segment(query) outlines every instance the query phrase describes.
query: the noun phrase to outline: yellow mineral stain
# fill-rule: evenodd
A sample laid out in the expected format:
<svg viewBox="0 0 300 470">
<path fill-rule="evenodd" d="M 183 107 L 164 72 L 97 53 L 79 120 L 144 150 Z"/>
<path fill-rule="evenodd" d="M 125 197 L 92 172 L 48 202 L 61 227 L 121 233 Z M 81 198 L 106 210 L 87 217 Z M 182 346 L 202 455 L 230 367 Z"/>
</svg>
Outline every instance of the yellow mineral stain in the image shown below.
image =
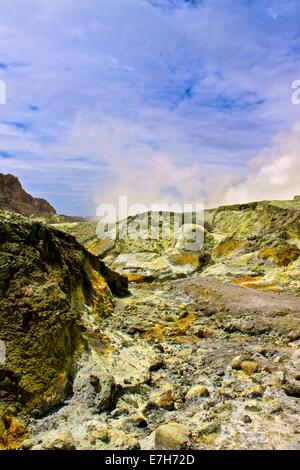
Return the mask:
<svg viewBox="0 0 300 470">
<path fill-rule="evenodd" d="M 259 281 L 263 281 L 264 278 L 260 276 L 256 276 L 256 277 L 235 278 L 231 280 L 231 283 L 239 286 L 253 289 L 257 290 L 268 291 L 280 291 L 281 289 L 278 285 L 270 283 L 264 282 L 257 282 Z"/>
</svg>

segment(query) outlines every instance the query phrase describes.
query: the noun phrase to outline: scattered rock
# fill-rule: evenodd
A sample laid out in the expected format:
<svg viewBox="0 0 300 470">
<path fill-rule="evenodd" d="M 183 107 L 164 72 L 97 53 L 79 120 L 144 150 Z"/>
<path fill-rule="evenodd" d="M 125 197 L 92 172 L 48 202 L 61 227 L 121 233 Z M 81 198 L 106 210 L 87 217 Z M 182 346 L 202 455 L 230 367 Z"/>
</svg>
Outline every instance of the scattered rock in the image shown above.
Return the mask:
<svg viewBox="0 0 300 470">
<path fill-rule="evenodd" d="M 241 369 L 242 360 L 241 360 L 240 356 L 237 356 L 232 359 L 231 364 L 232 369 L 238 370 Z"/>
<path fill-rule="evenodd" d="M 263 450 L 266 451 L 271 451 L 275 450 L 274 446 L 269 444 L 265 444 L 263 447 Z"/>
<path fill-rule="evenodd" d="M 274 442 L 283 448 L 300 448 L 300 436 L 297 429 L 298 403 L 294 388 L 299 382 L 299 370 L 295 358 L 300 343 L 289 343 L 291 337 L 296 337 L 299 323 L 299 300 L 288 293 L 292 275 L 294 287 L 299 281 L 300 260 L 295 260 L 299 237 L 299 213 L 277 208 L 275 202 L 206 212 L 211 235 L 205 249 L 209 257 L 203 265 L 200 251 L 192 254 L 188 251 L 175 253 L 173 240 L 119 240 L 106 246 L 100 241 L 88 247 L 89 230 L 95 231 L 95 223 L 74 224 L 82 242 L 96 255 L 104 256 L 109 266 L 118 258 L 116 265 L 133 281 L 130 287 L 132 295 L 122 299 L 111 296 L 110 290 L 115 283 L 101 270 L 97 270 L 87 254 L 80 247 L 73 254 L 74 239 L 30 221 L 19 230 L 27 233 L 20 250 L 19 242 L 2 237 L 0 243 L 0 326 L 5 325 L 4 334 L 15 334 L 7 326 L 6 319 L 19 320 L 18 327 L 22 324 L 22 340 L 31 346 L 32 334 L 50 347 L 50 355 L 32 358 L 31 372 L 41 372 L 33 384 L 47 385 L 49 367 L 57 364 L 57 360 L 64 351 L 60 374 L 54 369 L 53 386 L 37 391 L 26 411 L 40 419 L 26 418 L 35 448 L 88 448 L 126 450 L 143 448 L 154 449 L 224 449 L 261 448 Z M 0 400 L 10 405 L 17 396 L 17 409 L 24 411 L 22 404 L 31 396 L 31 375 L 23 376 L 24 361 L 7 370 L 1 364 L 0 385 Z M 0 446 L 6 446 L 14 427 L 6 421 L 0 428 Z M 266 280 L 274 276 L 274 283 L 284 283 L 287 290 L 280 292 L 265 292 Z M 17 448 L 30 448 L 32 444 L 26 432 L 10 442 Z M 20 354 L 17 342 L 8 345 L 8 356 L 13 350 L 12 359 L 32 354 L 24 346 Z M 59 341 L 48 341 L 48 327 L 58 332 L 62 326 L 65 335 L 58 335 Z M 183 276 L 197 265 L 204 270 L 188 278 L 171 280 L 172 276 Z M 32 275 L 26 263 L 37 260 L 42 262 Z M 15 290 L 19 272 L 25 269 L 24 283 Z M 285 211 L 283 240 L 278 245 L 277 240 Z M 48 407 L 63 404 L 44 415 L 48 408 L 39 405 L 41 396 Z M 281 269 L 278 265 L 292 259 L 293 263 Z M 20 263 L 19 270 L 14 272 L 16 256 Z M 257 272 L 268 274 L 268 278 L 258 277 Z M 50 232 L 56 240 L 53 251 Z M 16 410 L 8 411 L 4 414 L 15 416 Z M 62 436 L 69 429 L 72 436 Z M 268 280 L 270 291 L 275 286 Z M 278 226 L 270 233 L 275 221 Z M 290 241 L 295 248 L 289 251 Z M 42 302 L 44 309 L 36 308 Z M 281 361 L 273 360 L 280 355 Z"/>
<path fill-rule="evenodd" d="M 261 407 L 256 400 L 251 400 L 245 404 L 245 409 L 246 411 L 255 412 L 260 412 L 262 408 Z"/>
<path fill-rule="evenodd" d="M 68 432 L 58 435 L 58 436 L 49 442 L 43 444 L 43 449 L 48 450 L 76 450 L 76 449 L 72 435 Z"/>
<path fill-rule="evenodd" d="M 236 395 L 234 391 L 228 388 L 224 388 L 222 387 L 218 389 L 218 395 L 223 398 L 226 399 L 234 399 Z"/>
<path fill-rule="evenodd" d="M 296 382 L 289 382 L 285 384 L 283 388 L 286 394 L 287 395 L 291 397 L 300 398 L 300 384 Z"/>
<path fill-rule="evenodd" d="M 140 444 L 136 437 L 134 435 L 115 428 L 111 430 L 110 435 L 110 439 L 111 449 L 118 450 L 139 450 L 140 448 Z"/>
<path fill-rule="evenodd" d="M 171 422 L 163 425 L 156 429 L 155 434 L 155 446 L 157 450 L 176 450 L 187 449 L 189 442 L 189 435 L 190 433 L 187 427 L 181 424 L 175 422 Z"/>
<path fill-rule="evenodd" d="M 109 436 L 108 429 L 104 427 L 95 430 L 91 432 L 90 439 L 91 444 L 95 444 L 97 441 L 98 440 L 105 442 L 107 442 L 109 438 Z"/>
<path fill-rule="evenodd" d="M 273 402 L 268 405 L 268 413 L 272 415 L 273 414 L 277 414 L 283 412 L 283 407 L 281 403 L 274 400 Z"/>
<path fill-rule="evenodd" d="M 200 398 L 209 397 L 210 395 L 209 391 L 206 386 L 202 385 L 196 385 L 189 390 L 186 395 L 185 398 L 186 401 L 195 399 Z"/>
<path fill-rule="evenodd" d="M 0 417 L 0 450 L 2 450 L 6 447 L 7 441 L 7 433 L 4 422 L 3 418 Z"/>
<path fill-rule="evenodd" d="M 193 349 L 191 348 L 184 348 L 184 349 L 178 352 L 177 356 L 182 358 L 184 359 L 188 359 L 193 353 Z"/>
<path fill-rule="evenodd" d="M 240 365 L 241 370 L 246 373 L 246 374 L 251 375 L 259 371 L 259 365 L 257 362 L 253 361 L 243 361 Z"/>
<path fill-rule="evenodd" d="M 166 385 L 162 390 L 152 395 L 149 403 L 158 408 L 162 408 L 170 411 L 174 410 L 175 399 L 174 396 L 173 387 L 171 386 Z"/>
<path fill-rule="evenodd" d="M 204 435 L 217 433 L 219 432 L 221 428 L 220 423 L 216 422 L 211 422 L 213 423 L 203 423 L 197 426 L 196 433 L 199 436 L 197 437 Z"/>
<path fill-rule="evenodd" d="M 18 419 L 14 417 L 5 415 L 0 421 L 0 450 L 13 450 L 20 449 L 24 441 L 29 439 L 27 429 L 25 425 Z"/>
<path fill-rule="evenodd" d="M 244 415 L 243 418 L 243 423 L 248 424 L 252 423 L 252 419 L 247 415 Z"/>
<path fill-rule="evenodd" d="M 281 385 L 283 385 L 286 381 L 286 376 L 285 371 L 277 371 L 274 375 L 275 382 L 276 382 Z"/>
<path fill-rule="evenodd" d="M 132 424 L 140 428 L 144 428 L 147 427 L 147 421 L 145 417 L 141 415 L 137 414 L 135 415 L 133 415 L 128 418 L 127 422 Z"/>
<path fill-rule="evenodd" d="M 111 416 L 115 418 L 116 418 L 123 415 L 127 415 L 129 414 L 129 410 L 128 407 L 124 406 L 120 406 L 111 412 Z"/>
<path fill-rule="evenodd" d="M 22 450 L 30 450 L 32 448 L 33 444 L 32 440 L 31 438 L 27 438 L 23 440 L 20 444 L 19 449 Z"/>
<path fill-rule="evenodd" d="M 255 398 L 262 397 L 264 393 L 264 389 L 261 385 L 257 384 L 247 387 L 243 393 L 243 396 L 250 398 Z"/>
</svg>

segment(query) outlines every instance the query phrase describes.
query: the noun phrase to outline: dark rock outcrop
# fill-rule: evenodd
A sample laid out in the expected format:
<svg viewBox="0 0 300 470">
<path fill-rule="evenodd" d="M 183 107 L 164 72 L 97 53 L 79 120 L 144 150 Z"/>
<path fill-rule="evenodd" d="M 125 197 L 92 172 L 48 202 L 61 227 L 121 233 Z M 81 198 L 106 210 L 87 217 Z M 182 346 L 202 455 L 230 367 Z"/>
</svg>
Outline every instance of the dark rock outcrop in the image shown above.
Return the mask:
<svg viewBox="0 0 300 470">
<path fill-rule="evenodd" d="M 0 173 L 0 210 L 8 210 L 19 213 L 26 216 L 39 216 L 46 217 L 57 213 L 55 210 L 46 200 L 33 197 L 24 190 L 18 178 L 9 174 L 5 175 Z"/>
<path fill-rule="evenodd" d="M 4 342 L 6 347 L 6 362 L 0 365 L 0 410 L 13 414 L 26 413 L 42 414 L 65 399 L 72 387 L 72 380 L 76 367 L 76 360 L 89 343 L 89 327 L 91 323 L 100 329 L 102 318 L 109 316 L 113 309 L 111 291 L 121 294 L 127 293 L 127 279 L 109 270 L 103 262 L 83 248 L 74 237 L 51 228 L 45 224 L 10 212 L 0 212 L 0 340 Z"/>
</svg>

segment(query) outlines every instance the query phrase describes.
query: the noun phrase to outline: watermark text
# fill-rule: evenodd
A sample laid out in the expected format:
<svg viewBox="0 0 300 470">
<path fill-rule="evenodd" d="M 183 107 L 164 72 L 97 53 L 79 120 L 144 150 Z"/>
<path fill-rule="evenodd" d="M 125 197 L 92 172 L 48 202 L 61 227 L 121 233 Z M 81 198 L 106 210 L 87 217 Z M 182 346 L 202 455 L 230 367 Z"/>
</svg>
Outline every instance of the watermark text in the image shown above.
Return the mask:
<svg viewBox="0 0 300 470">
<path fill-rule="evenodd" d="M 6 349 L 5 342 L 1 340 L 0 341 L 0 365 L 4 365 L 6 362 Z"/>
<path fill-rule="evenodd" d="M 204 241 L 204 208 L 203 204 L 193 204 L 189 203 L 181 204 L 175 204 L 157 203 L 147 206 L 140 203 L 128 205 L 128 201 L 127 196 L 120 196 L 119 199 L 118 207 L 108 203 L 99 205 L 97 209 L 96 216 L 98 220 L 97 229 L 97 235 L 99 239 L 105 240 L 129 240 L 140 239 L 145 240 L 149 239 L 154 240 L 172 239 L 177 241 L 181 240 L 186 249 L 193 251 L 202 248 Z"/>
<path fill-rule="evenodd" d="M 294 80 L 292 84 L 292 89 L 295 90 L 292 95 L 292 103 L 295 105 L 299 105 L 300 103 L 300 80 Z"/>
<path fill-rule="evenodd" d="M 4 81 L 0 80 L 0 105 L 5 105 L 6 103 L 6 85 Z"/>
</svg>

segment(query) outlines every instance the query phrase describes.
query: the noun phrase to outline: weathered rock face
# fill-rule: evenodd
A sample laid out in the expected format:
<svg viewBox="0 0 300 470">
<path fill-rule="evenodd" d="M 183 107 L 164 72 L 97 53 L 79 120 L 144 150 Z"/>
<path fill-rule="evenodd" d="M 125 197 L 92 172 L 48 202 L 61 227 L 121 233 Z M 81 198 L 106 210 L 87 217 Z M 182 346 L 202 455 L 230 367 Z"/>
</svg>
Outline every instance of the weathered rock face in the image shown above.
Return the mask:
<svg viewBox="0 0 300 470">
<path fill-rule="evenodd" d="M 129 282 L 146 282 L 158 279 L 169 279 L 189 275 L 202 269 L 209 261 L 209 247 L 214 239 L 202 226 L 195 224 L 185 224 L 181 221 L 172 213 L 148 213 L 132 216 L 117 224 L 117 237 L 103 235 L 97 226 L 97 223 L 57 224 L 57 228 L 72 234 L 91 252 L 102 259 L 114 270 L 128 277 Z M 191 239 L 196 241 L 191 248 Z"/>
<path fill-rule="evenodd" d="M 6 343 L 6 363 L 0 366 L 0 407 L 4 413 L 13 415 L 20 412 L 41 415 L 50 408 L 62 402 L 71 390 L 77 359 L 93 340 L 93 336 L 100 331 L 102 319 L 112 313 L 113 307 L 111 291 L 124 294 L 127 290 L 127 279 L 111 271 L 97 258 L 85 250 L 73 237 L 53 229 L 44 224 L 7 212 L 0 212 L 0 339 Z"/>
<path fill-rule="evenodd" d="M 223 207 L 213 210 L 205 211 L 205 229 L 199 225 L 183 224 L 175 237 L 176 232 L 171 224 L 170 236 L 153 236 L 152 233 L 157 235 L 166 221 L 168 214 L 144 214 L 129 218 L 118 225 L 119 237 L 114 240 L 106 239 L 100 234 L 96 235 L 97 223 L 59 224 L 58 228 L 74 234 L 87 249 L 102 259 L 115 270 L 127 276 L 131 282 L 140 282 L 183 277 L 198 272 L 204 276 L 209 275 L 260 290 L 298 289 L 300 276 L 300 205 L 297 198 L 293 201 L 270 201 Z M 189 249 L 189 238 L 203 231 L 204 244 Z M 152 232 L 148 229 L 150 217 Z M 135 232 L 135 237 L 129 236 Z"/>
<path fill-rule="evenodd" d="M 158 428 L 155 433 L 155 443 L 157 449 L 168 450 L 173 450 L 186 449 L 188 444 L 189 430 L 184 425 L 174 422 L 162 425 Z"/>
<path fill-rule="evenodd" d="M 117 299 L 113 313 L 103 321 L 102 336 L 102 350 L 99 354 L 87 352 L 81 357 L 79 368 L 74 380 L 72 395 L 65 405 L 42 419 L 32 420 L 28 429 L 34 449 L 67 448 L 102 450 L 131 449 L 192 449 L 199 450 L 240 449 L 300 449 L 299 421 L 300 333 L 299 323 L 300 315 L 299 298 L 289 293 L 280 295 L 276 292 L 259 292 L 206 277 L 194 276 L 189 278 L 149 284 L 131 285 L 132 296 Z"/>
<path fill-rule="evenodd" d="M 17 177 L 9 174 L 7 175 L 0 173 L 0 210 L 8 210 L 28 216 L 42 216 L 47 217 L 56 214 L 55 210 L 46 200 L 38 198 L 34 198 L 23 189 L 20 182 Z"/>
<path fill-rule="evenodd" d="M 0 448 L 125 450 L 130 449 L 299 449 L 300 358 L 299 295 L 284 290 L 298 290 L 300 280 L 299 265 L 300 235 L 299 224 L 300 204 L 296 201 L 264 202 L 227 207 L 205 212 L 205 228 L 184 223 L 180 228 L 180 237 L 144 238 L 150 214 L 129 218 L 127 236 L 124 221 L 119 224 L 119 230 L 123 235 L 115 240 L 96 237 L 96 223 L 78 222 L 56 224 L 60 231 L 29 219 L 5 213 L 0 218 L 0 336 L 7 344 L 7 362 L 0 370 L 0 395 L 3 418 L 0 422 Z M 204 245 L 190 251 L 189 241 L 195 231 L 204 234 Z M 127 277 L 131 282 L 131 296 L 114 299 L 114 309 L 109 288 L 117 293 L 127 293 Z M 126 279 L 107 268 L 103 261 L 125 275 Z M 161 227 L 158 215 L 154 216 L 154 230 Z M 131 238 L 129 232 L 138 229 L 141 237 Z M 85 249 L 71 235 L 62 231 L 73 233 Z M 62 405 L 45 413 L 56 404 Z"/>
</svg>

